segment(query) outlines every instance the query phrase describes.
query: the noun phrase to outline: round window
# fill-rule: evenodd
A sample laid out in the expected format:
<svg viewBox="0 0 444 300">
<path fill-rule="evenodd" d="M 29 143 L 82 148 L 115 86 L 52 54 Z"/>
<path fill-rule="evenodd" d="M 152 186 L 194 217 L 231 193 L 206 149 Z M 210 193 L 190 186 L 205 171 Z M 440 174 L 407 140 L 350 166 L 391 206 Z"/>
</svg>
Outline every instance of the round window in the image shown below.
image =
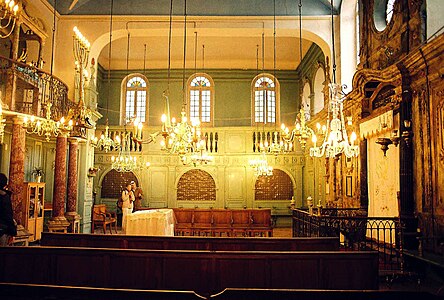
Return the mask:
<svg viewBox="0 0 444 300">
<path fill-rule="evenodd" d="M 378 31 L 383 31 L 391 21 L 393 15 L 394 7 L 396 0 L 374 0 L 373 14 L 373 18 L 375 27 Z"/>
</svg>

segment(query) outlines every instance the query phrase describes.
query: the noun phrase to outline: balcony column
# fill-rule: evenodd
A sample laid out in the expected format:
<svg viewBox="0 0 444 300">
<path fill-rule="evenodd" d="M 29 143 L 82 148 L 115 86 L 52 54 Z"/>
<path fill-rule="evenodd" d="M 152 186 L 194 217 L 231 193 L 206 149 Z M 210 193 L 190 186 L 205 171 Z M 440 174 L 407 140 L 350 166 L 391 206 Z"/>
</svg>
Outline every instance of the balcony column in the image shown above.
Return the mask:
<svg viewBox="0 0 444 300">
<path fill-rule="evenodd" d="M 11 148 L 8 186 L 12 193 L 11 200 L 13 209 L 14 217 L 18 224 L 24 224 L 25 213 L 22 201 L 22 197 L 24 190 L 24 173 L 25 151 L 26 131 L 23 127 L 23 122 L 21 118 L 15 117 L 13 120 L 12 131 Z"/>
<path fill-rule="evenodd" d="M 69 231 L 75 233 L 79 233 L 80 223 L 80 216 L 77 212 L 78 185 L 78 171 L 77 173 L 78 165 L 78 159 L 77 161 L 78 153 L 78 140 L 75 138 L 68 138 L 69 146 L 68 174 L 67 200 L 67 208 L 65 216 L 70 223 L 70 227 Z"/>
<path fill-rule="evenodd" d="M 54 175 L 53 205 L 52 218 L 48 222 L 48 228 L 50 232 L 55 231 L 61 231 L 66 232 L 70 224 L 64 215 L 66 194 L 67 194 L 66 181 L 67 183 L 66 168 L 67 142 L 67 133 L 62 133 L 57 137 L 56 144 L 55 166 Z"/>
</svg>

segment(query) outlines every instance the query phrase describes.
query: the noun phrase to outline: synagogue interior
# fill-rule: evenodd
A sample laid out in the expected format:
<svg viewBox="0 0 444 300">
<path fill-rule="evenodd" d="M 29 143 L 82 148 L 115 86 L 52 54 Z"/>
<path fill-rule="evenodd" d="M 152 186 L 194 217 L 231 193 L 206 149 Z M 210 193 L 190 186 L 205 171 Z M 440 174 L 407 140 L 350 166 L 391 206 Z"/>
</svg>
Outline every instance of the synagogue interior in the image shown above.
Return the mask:
<svg viewBox="0 0 444 300">
<path fill-rule="evenodd" d="M 390 299 L 410 296 L 432 299 L 444 296 L 444 187 L 444 137 L 444 2 L 438 0 L 136 0 L 0 0 L 0 173 L 6 173 L 17 234 L 8 247 L 0 247 L 0 290 L 7 299 L 293 299 Z"/>
</svg>

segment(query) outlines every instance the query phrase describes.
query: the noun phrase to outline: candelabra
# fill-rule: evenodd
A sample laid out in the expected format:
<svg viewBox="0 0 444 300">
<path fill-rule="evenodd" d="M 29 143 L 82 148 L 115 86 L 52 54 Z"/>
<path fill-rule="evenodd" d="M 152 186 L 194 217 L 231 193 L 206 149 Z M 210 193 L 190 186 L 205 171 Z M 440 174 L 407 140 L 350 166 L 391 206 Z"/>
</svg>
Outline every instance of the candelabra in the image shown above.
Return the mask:
<svg viewBox="0 0 444 300">
<path fill-rule="evenodd" d="M 70 111 L 68 117 L 71 119 L 75 120 L 75 131 L 76 135 L 86 138 L 86 128 L 95 128 L 89 121 L 92 113 L 91 110 L 86 107 L 84 103 L 84 88 L 86 80 L 88 77 L 88 73 L 86 69 L 88 63 L 88 59 L 90 50 L 90 43 L 75 25 L 74 30 L 73 39 L 73 52 L 75 60 L 75 67 L 76 73 L 79 77 L 79 101 L 77 107 L 71 110 Z"/>
<path fill-rule="evenodd" d="M 0 1 L 0 38 L 6 38 L 10 36 L 14 30 L 17 18 L 18 18 L 19 6 L 17 2 L 17 4 L 12 0 L 3 0 L 5 1 Z"/>
<path fill-rule="evenodd" d="M 69 120 L 67 123 L 64 117 L 61 118 L 60 121 L 55 121 L 51 119 L 51 103 L 47 103 L 46 108 L 46 118 L 43 118 L 32 116 L 28 119 L 26 116 L 23 121 L 23 127 L 26 129 L 27 133 L 34 134 L 41 136 L 45 136 L 46 140 L 49 142 L 52 136 L 56 137 L 63 132 L 67 132 L 72 130 L 73 125 L 73 121 Z"/>
</svg>

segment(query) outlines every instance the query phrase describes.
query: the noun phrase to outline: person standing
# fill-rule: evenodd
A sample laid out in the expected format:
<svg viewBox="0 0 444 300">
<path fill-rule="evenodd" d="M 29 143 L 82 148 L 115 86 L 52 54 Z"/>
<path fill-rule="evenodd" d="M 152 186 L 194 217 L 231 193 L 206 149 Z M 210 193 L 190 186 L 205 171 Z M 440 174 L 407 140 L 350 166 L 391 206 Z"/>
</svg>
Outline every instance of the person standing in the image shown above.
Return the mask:
<svg viewBox="0 0 444 300">
<path fill-rule="evenodd" d="M 132 186 L 130 182 L 123 191 L 122 194 L 122 230 L 124 234 L 126 231 L 126 217 L 127 215 L 132 213 L 134 200 L 135 200 L 133 191 L 132 190 Z"/>
<path fill-rule="evenodd" d="M 12 244 L 13 237 L 17 235 L 17 228 L 13 218 L 13 213 L 11 199 L 11 192 L 7 188 L 7 184 L 8 180 L 6 175 L 0 172 L 0 246 L 6 246 Z"/>
<path fill-rule="evenodd" d="M 135 198 L 134 206 L 133 211 L 134 212 L 141 209 L 142 207 L 142 205 L 143 193 L 141 188 L 136 186 L 136 185 L 135 181 L 131 181 L 132 190 L 134 194 Z"/>
</svg>

